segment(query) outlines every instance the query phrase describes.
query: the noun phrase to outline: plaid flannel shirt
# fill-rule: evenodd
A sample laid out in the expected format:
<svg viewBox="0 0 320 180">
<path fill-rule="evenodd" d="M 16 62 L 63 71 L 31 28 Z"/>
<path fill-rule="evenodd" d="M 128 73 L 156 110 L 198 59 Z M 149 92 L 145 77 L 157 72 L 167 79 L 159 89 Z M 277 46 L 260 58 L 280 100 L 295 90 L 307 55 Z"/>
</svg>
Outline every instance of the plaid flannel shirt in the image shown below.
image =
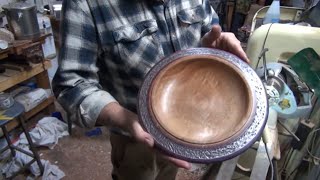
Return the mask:
<svg viewBox="0 0 320 180">
<path fill-rule="evenodd" d="M 63 19 L 61 23 L 61 46 L 59 58 L 59 67 L 53 81 L 53 89 L 58 100 L 68 113 L 71 120 L 84 127 L 93 127 L 100 112 L 104 106 L 111 102 L 117 101 L 123 106 L 135 112 L 137 100 L 138 91 L 145 75 L 152 66 L 164 57 L 176 51 L 199 46 L 201 37 L 211 29 L 212 24 L 218 23 L 218 17 L 206 0 L 113 0 L 64 0 L 63 5 Z"/>
</svg>

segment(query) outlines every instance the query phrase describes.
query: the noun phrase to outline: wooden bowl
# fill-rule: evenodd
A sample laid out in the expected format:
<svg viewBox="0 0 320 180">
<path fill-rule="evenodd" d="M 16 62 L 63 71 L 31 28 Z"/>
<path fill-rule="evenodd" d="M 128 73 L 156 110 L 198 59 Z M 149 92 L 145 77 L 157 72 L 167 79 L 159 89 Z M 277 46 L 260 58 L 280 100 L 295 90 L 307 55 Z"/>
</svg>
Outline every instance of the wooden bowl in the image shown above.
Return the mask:
<svg viewBox="0 0 320 180">
<path fill-rule="evenodd" d="M 159 124 L 164 131 L 174 137 L 188 143 L 199 144 L 212 144 L 222 142 L 236 135 L 252 121 L 249 117 L 252 111 L 252 99 L 250 89 L 240 71 L 229 62 L 217 57 L 208 57 L 199 55 L 184 57 L 167 65 L 154 79 L 150 91 L 149 110 L 154 114 L 152 120 Z"/>
<path fill-rule="evenodd" d="M 146 77 L 139 94 L 139 102 L 138 113 L 141 121 L 146 130 L 152 134 L 158 147 L 171 155 L 193 162 L 209 162 L 228 159 L 235 156 L 250 146 L 259 136 L 265 124 L 267 112 L 267 104 L 266 97 L 262 82 L 252 69 L 245 63 L 235 56 L 229 53 L 219 50 L 203 48 L 197 48 L 178 52 L 162 60 L 152 68 Z"/>
</svg>

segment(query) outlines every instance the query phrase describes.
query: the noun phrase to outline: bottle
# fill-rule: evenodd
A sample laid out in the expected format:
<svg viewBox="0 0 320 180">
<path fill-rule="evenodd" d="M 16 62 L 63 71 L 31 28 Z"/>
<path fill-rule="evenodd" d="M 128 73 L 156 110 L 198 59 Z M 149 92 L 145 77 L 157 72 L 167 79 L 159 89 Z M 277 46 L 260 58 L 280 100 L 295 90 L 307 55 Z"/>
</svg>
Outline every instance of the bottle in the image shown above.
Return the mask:
<svg viewBox="0 0 320 180">
<path fill-rule="evenodd" d="M 266 14 L 264 19 L 263 24 L 274 23 L 278 23 L 280 19 L 280 4 L 279 0 L 273 0 L 273 1 Z"/>
</svg>

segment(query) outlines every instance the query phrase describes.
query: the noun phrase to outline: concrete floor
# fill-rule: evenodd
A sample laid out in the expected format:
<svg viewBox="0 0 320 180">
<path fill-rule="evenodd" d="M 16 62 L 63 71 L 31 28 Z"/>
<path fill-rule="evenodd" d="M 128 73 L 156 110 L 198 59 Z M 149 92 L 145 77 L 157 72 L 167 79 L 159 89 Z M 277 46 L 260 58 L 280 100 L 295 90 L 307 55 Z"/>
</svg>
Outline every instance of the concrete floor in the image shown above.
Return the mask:
<svg viewBox="0 0 320 180">
<path fill-rule="evenodd" d="M 110 157 L 111 150 L 111 146 L 109 142 L 108 132 L 106 128 L 102 128 L 102 134 L 98 136 L 87 137 L 85 134 L 86 130 L 77 127 L 73 129 L 73 135 L 61 138 L 56 146 L 51 150 L 46 148 L 44 149 L 40 149 L 39 153 L 42 159 L 49 160 L 53 164 L 57 165 L 66 175 L 63 179 L 67 180 L 68 179 L 86 180 L 90 179 L 99 180 L 111 180 L 111 175 L 112 167 Z M 192 172 L 180 169 L 179 170 L 176 180 L 195 180 L 200 179 L 202 172 L 198 171 Z"/>
<path fill-rule="evenodd" d="M 108 134 L 103 131 L 103 134 L 95 137 L 89 137 L 85 136 L 85 130 L 78 128 L 73 128 L 73 135 L 65 137 L 59 140 L 58 144 L 54 148 L 53 150 L 45 149 L 38 151 L 42 159 L 49 160 L 52 164 L 56 164 L 66 175 L 65 179 L 111 179 L 111 174 L 112 166 L 110 163 L 110 153 L 111 148 L 110 144 L 108 140 Z"/>
<path fill-rule="evenodd" d="M 56 146 L 51 150 L 47 148 L 39 148 L 40 159 L 49 160 L 51 164 L 57 165 L 66 175 L 63 179 L 67 180 L 71 180 L 75 179 L 80 180 L 87 180 L 91 179 L 98 180 L 111 180 L 111 176 L 112 166 L 110 158 L 111 154 L 111 146 L 109 140 L 108 130 L 106 128 L 102 128 L 102 134 L 98 136 L 88 137 L 85 134 L 86 130 L 78 127 L 74 127 L 72 136 L 62 137 Z M 195 180 L 199 179 L 203 173 L 203 170 L 199 170 L 192 172 L 180 169 L 175 180 Z M 51 82 L 58 66 L 57 58 L 51 59 L 52 67 L 48 71 L 49 78 Z M 66 119 L 66 115 L 59 104 L 55 103 L 57 110 L 62 112 L 63 118 Z M 14 178 L 20 180 L 26 179 L 27 173 Z M 40 119 L 40 116 L 34 119 Z M 35 122 L 31 124 L 37 123 Z"/>
</svg>

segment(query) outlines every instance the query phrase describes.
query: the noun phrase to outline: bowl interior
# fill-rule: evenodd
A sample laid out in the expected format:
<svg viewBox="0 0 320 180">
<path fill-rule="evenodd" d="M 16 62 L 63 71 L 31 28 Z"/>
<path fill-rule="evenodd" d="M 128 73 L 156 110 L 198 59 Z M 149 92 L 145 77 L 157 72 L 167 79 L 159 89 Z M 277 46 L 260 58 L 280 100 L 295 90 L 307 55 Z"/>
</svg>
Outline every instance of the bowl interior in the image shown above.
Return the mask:
<svg viewBox="0 0 320 180">
<path fill-rule="evenodd" d="M 215 56 L 205 56 L 197 55 L 195 56 L 189 56 L 181 58 L 172 62 L 159 72 L 153 81 L 150 89 L 149 108 L 153 115 L 153 119 L 165 133 L 169 134 L 171 138 L 180 140 L 187 143 L 200 144 L 212 144 L 224 141 L 242 132 L 249 120 L 252 109 L 252 101 L 251 92 L 247 83 L 239 70 L 234 65 L 227 61 Z"/>
</svg>

